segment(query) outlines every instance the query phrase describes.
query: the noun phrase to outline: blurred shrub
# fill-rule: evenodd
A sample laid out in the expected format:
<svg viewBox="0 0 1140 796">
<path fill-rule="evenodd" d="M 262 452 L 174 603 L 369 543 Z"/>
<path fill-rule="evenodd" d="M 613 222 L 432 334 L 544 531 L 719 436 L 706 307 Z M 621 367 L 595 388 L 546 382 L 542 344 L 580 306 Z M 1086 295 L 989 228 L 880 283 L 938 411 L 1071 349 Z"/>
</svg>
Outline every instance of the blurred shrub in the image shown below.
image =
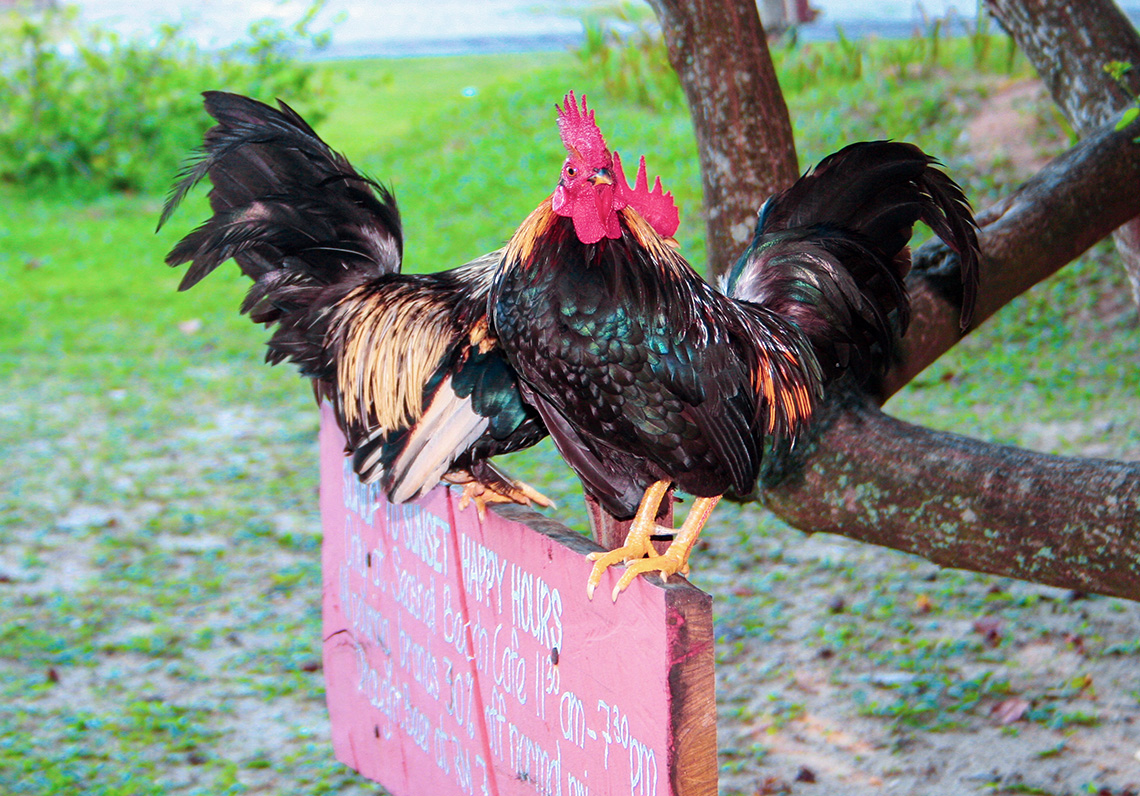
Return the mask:
<svg viewBox="0 0 1140 796">
<path fill-rule="evenodd" d="M 207 89 L 231 90 L 263 99 L 309 97 L 314 93 L 314 68 L 293 57 L 299 43 L 322 47 L 329 35 L 310 30 L 324 0 L 317 0 L 296 24 L 286 28 L 273 21 L 254 22 L 245 41 L 221 51 L 203 51 L 176 26 L 164 26 L 149 38 L 127 38 L 99 27 L 80 23 L 76 7 L 35 9 L 17 6 L 0 17 L 0 180 L 53 188 L 86 195 L 103 191 L 152 190 L 166 188 L 182 160 L 198 145 L 210 121 L 202 109 L 200 92 Z M 308 101 L 303 104 L 309 120 L 322 118 L 321 108 Z"/>
<path fill-rule="evenodd" d="M 656 110 L 684 107 L 684 95 L 679 81 L 669 61 L 660 27 L 651 15 L 646 17 L 642 10 L 627 1 L 614 6 L 604 7 L 600 15 L 582 20 L 586 39 L 577 52 L 579 60 L 594 78 L 600 78 L 608 93 Z"/>
<path fill-rule="evenodd" d="M 960 19 L 953 15 L 932 19 L 925 33 L 917 32 L 908 40 L 849 39 L 837 25 L 835 41 L 802 43 L 793 27 L 780 43 L 773 39 L 771 51 L 783 92 L 795 93 L 821 86 L 828 88 L 860 82 L 866 73 L 897 81 L 927 79 L 942 68 L 970 68 L 983 73 L 1013 74 L 1018 66 L 1016 43 L 1006 33 L 992 31 L 987 14 L 980 14 L 976 20 Z M 684 103 L 683 90 L 669 62 L 662 32 L 654 17 L 642 6 L 623 1 L 595 6 L 583 22 L 585 41 L 576 54 L 589 74 L 602 80 L 608 92 L 652 109 L 666 109 Z M 964 35 L 951 35 L 959 28 Z"/>
</svg>

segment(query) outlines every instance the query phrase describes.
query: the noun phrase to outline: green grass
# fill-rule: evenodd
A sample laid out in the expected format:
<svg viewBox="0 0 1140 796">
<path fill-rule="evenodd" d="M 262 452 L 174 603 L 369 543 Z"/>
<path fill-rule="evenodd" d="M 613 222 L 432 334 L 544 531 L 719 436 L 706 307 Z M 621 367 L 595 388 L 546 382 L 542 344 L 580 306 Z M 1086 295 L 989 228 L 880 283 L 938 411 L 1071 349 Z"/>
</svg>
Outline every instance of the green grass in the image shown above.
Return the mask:
<svg viewBox="0 0 1140 796">
<path fill-rule="evenodd" d="M 320 648 L 319 522 L 316 511 L 316 414 L 308 389 L 291 370 L 261 365 L 265 333 L 236 313 L 245 285 L 228 265 L 187 294 L 175 292 L 179 275 L 161 264 L 165 251 L 207 213 L 200 192 L 155 236 L 162 196 L 119 196 L 83 201 L 0 185 L 0 283 L 4 284 L 0 325 L 0 619 L 0 792 L 85 794 L 370 793 L 373 788 L 332 759 L 324 719 Z M 325 63 L 333 111 L 318 131 L 360 168 L 396 188 L 406 225 L 409 270 L 447 268 L 497 246 L 551 188 L 562 157 L 552 107 L 569 87 L 588 94 L 610 141 L 629 157 L 645 152 L 681 204 L 683 252 L 699 265 L 703 258 L 699 171 L 689 121 L 683 108 L 659 110 L 614 92 L 570 54 Z M 697 582 L 716 592 L 722 663 L 741 662 L 757 647 L 799 633 L 809 649 L 828 649 L 836 665 L 860 672 L 870 664 L 922 675 L 891 690 L 854 687 L 842 697 L 851 713 L 923 731 L 975 722 L 1007 691 L 1013 641 L 993 649 L 952 629 L 980 613 L 999 611 L 1020 644 L 1049 611 L 1079 627 L 1078 608 L 990 590 L 993 579 L 950 573 L 934 583 L 916 581 L 912 558 L 872 576 L 847 561 L 797 561 L 799 536 L 752 507 L 724 507 L 708 536 L 721 552 L 708 556 L 731 580 Z M 917 421 L 1005 442 L 1134 458 L 1140 451 L 1140 334 L 1112 253 L 1103 247 L 1011 306 L 891 401 L 890 411 Z M 788 95 L 804 165 L 853 140 L 887 136 L 912 140 L 942 158 L 975 198 L 1009 191 L 1019 176 L 975 162 L 960 141 L 960 123 L 1005 75 L 972 76 L 969 49 L 941 51 L 942 66 L 914 76 L 883 67 L 827 76 Z M 578 486 L 548 444 L 505 464 L 559 501 L 556 518 L 582 529 Z M 1058 732 L 1096 724 L 1085 694 L 1060 688 L 1039 693 L 1031 722 Z M 760 717 L 777 732 L 804 719 L 802 702 L 776 692 L 787 674 L 772 662 L 763 702 L 737 718 Z M 1136 659 L 1130 639 L 1095 639 L 1089 647 L 1106 661 Z M 826 611 L 826 595 L 845 588 L 857 595 L 838 614 Z M 746 761 L 768 756 L 768 740 L 736 742 Z M 929 594 L 937 607 L 929 618 L 910 610 L 918 594 Z M 880 65 L 904 59 L 885 44 L 874 44 Z M 820 595 L 820 610 L 802 619 L 807 593 Z"/>
</svg>

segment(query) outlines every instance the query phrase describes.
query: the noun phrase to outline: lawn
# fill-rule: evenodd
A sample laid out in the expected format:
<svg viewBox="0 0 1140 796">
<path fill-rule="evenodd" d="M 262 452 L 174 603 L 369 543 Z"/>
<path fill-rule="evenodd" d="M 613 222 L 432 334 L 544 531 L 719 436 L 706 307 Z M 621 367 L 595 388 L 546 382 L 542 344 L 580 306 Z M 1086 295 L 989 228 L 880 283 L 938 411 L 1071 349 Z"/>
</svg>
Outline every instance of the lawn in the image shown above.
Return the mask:
<svg viewBox="0 0 1140 796">
<path fill-rule="evenodd" d="M 162 256 L 206 214 L 201 191 L 156 235 L 160 194 L 80 199 L 0 184 L 0 279 L 4 283 L 0 329 L 0 681 L 0 792 L 15 794 L 372 794 L 376 788 L 333 760 L 322 698 L 316 409 L 307 386 L 289 369 L 261 365 L 265 334 L 236 313 L 245 286 L 230 266 L 181 295 Z M 1140 778 L 1140 612 L 1137 605 L 956 571 L 835 537 L 808 538 L 750 506 L 719 509 L 691 578 L 716 598 L 722 792 L 731 793 L 1122 793 Z M 666 78 L 650 101 L 631 96 L 606 71 L 569 54 L 323 63 L 332 111 L 317 131 L 363 170 L 396 188 L 406 227 L 408 269 L 446 268 L 498 246 L 551 189 L 562 158 L 552 107 L 570 87 L 588 94 L 609 141 L 628 156 L 644 153 L 681 205 L 683 254 L 701 262 L 700 180 L 688 114 Z M 918 423 L 1056 453 L 1135 459 L 1140 455 L 1140 326 L 1115 254 L 1103 245 L 1004 310 L 891 401 L 887 410 Z M 887 137 L 914 141 L 943 160 L 978 208 L 1013 188 L 1028 172 L 998 141 L 970 138 L 970 123 L 1027 80 L 1022 61 L 1007 72 L 999 45 L 978 70 L 968 39 L 932 57 L 927 41 L 782 51 L 781 64 L 804 166 L 851 140 Z M 580 530 L 586 525 L 574 477 L 546 444 L 505 464 L 559 502 L 555 517 Z M 1015 112 L 1009 134 L 1047 158 L 1068 144 L 1048 102 L 1031 93 Z"/>
</svg>

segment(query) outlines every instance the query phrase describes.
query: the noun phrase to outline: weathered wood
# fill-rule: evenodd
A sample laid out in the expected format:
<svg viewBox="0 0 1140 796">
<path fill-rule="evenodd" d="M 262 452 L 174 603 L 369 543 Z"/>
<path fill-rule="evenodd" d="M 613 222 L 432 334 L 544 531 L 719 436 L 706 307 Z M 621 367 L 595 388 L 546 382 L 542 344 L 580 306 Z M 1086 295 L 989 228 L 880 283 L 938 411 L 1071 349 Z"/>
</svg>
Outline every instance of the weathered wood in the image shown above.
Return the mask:
<svg viewBox="0 0 1140 796">
<path fill-rule="evenodd" d="M 711 598 L 680 578 L 639 577 L 616 601 L 586 598 L 585 583 L 592 566 L 584 554 L 600 549 L 584 537 L 521 506 L 498 507 L 480 521 L 474 507 L 458 510 L 458 493 L 441 486 L 415 503 L 393 506 L 373 487 L 360 485 L 343 454 L 343 439 L 327 406 L 321 416 L 324 667 L 334 749 L 338 758 L 398 796 L 443 796 L 628 793 L 632 796 L 714 796 L 717 791 L 716 717 Z M 603 576 L 602 592 L 608 594 L 621 572 L 619 567 Z"/>
<path fill-rule="evenodd" d="M 1127 17 L 1112 0 L 1084 0 L 1080 3 L 1063 0 L 986 0 L 987 7 L 1011 34 L 1031 62 L 1069 123 L 1083 136 L 1090 134 L 1114 117 L 1140 93 L 1140 35 Z M 1113 236 L 1132 286 L 1134 300 L 1140 307 L 1140 218 L 1123 225 Z M 1131 63 L 1133 67 L 1118 84 L 1103 68 L 1111 61 Z"/>
<path fill-rule="evenodd" d="M 911 425 L 882 413 L 872 401 L 848 396 L 846 402 L 832 401 L 822 422 L 822 433 L 806 456 L 806 468 L 762 494 L 765 505 L 791 524 L 809 532 L 831 532 L 923 556 L 943 566 L 992 573 L 1070 589 L 1140 600 L 1140 464 L 1060 457 L 985 442 Z"/>
<path fill-rule="evenodd" d="M 665 633 L 668 648 L 669 732 L 670 740 L 668 769 L 673 794 L 677 796 L 712 796 L 717 793 L 718 783 L 715 678 L 715 651 L 711 596 L 684 581 L 684 588 L 665 589 L 666 616 Z M 497 512 L 554 538 L 575 537 L 565 542 L 577 553 L 583 555 L 595 549 L 567 528 L 532 511 L 516 506 L 499 506 Z M 629 523 L 617 521 L 600 509 L 596 501 L 586 501 L 591 510 L 591 521 L 595 519 L 593 509 L 597 509 L 600 527 L 609 528 L 611 544 L 602 546 L 612 550 L 623 542 Z M 664 525 L 672 524 L 673 491 L 669 490 L 657 520 Z M 654 542 L 661 553 L 667 542 Z M 660 580 L 654 575 L 649 583 L 660 586 Z"/>
<path fill-rule="evenodd" d="M 697 141 L 702 175 L 707 232 L 706 245 L 709 269 L 714 275 L 724 272 L 741 252 L 754 231 L 756 211 L 765 198 L 790 184 L 799 173 L 791 124 L 754 0 L 649 0 L 663 26 L 670 61 L 679 76 L 687 98 Z"/>
<path fill-rule="evenodd" d="M 716 794 L 718 790 L 714 634 L 711 596 L 695 588 L 667 591 L 669 662 L 669 688 L 671 695 L 670 734 L 673 744 L 670 750 L 670 766 L 673 793 L 680 795 Z"/>
</svg>

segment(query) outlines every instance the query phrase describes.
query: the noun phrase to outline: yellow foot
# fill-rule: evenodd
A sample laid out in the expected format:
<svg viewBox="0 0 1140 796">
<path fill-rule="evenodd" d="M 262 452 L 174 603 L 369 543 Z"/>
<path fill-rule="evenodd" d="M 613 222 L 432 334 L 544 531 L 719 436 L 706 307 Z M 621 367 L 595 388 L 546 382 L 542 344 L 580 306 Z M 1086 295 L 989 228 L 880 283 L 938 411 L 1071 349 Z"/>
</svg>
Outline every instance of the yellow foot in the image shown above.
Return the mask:
<svg viewBox="0 0 1140 796">
<path fill-rule="evenodd" d="M 667 580 L 669 575 L 679 573 L 687 575 L 689 571 L 688 558 L 703 526 L 720 498 L 716 496 L 696 498 L 685 521 L 677 531 L 674 540 L 664 554 L 657 555 L 648 540 L 648 533 L 645 534 L 645 543 L 648 547 L 647 557 L 632 561 L 615 586 L 611 596 L 615 602 L 619 594 L 640 574 L 656 571 L 660 572 L 663 580 Z M 591 585 L 587 588 L 591 595 L 601 573 L 595 563 L 595 571 L 591 576 Z M 635 523 L 626 542 L 626 547 L 630 546 L 631 541 L 641 541 L 640 537 L 634 540 L 634 528 L 638 527 L 636 517 Z"/>
<path fill-rule="evenodd" d="M 639 562 L 647 557 L 651 560 L 659 557 L 649 538 L 653 532 L 672 534 L 674 529 L 654 524 L 653 530 L 646 534 L 634 533 L 632 527 L 623 546 L 607 552 L 594 552 L 587 554 L 587 559 L 595 562 L 587 584 L 587 595 L 591 600 L 603 573 L 612 565 L 632 561 Z"/>
<path fill-rule="evenodd" d="M 638 575 L 656 571 L 660 573 L 663 581 L 667 581 L 668 576 L 679 572 L 683 575 L 688 574 L 689 568 L 686 555 L 676 545 L 671 545 L 664 554 L 654 555 L 629 563 L 625 571 L 614 588 L 610 597 L 615 603 L 619 595 Z"/>
<path fill-rule="evenodd" d="M 669 482 L 664 480 L 653 483 L 649 486 L 643 496 L 624 543 L 621 547 L 604 553 L 597 552 L 588 554 L 586 558 L 595 562 L 587 584 L 587 598 L 592 599 L 594 591 L 606 569 L 619 562 L 657 555 L 650 540 L 653 533 L 659 530 L 671 534 L 674 529 L 658 526 L 655 521 L 660 504 L 670 487 Z"/>
<path fill-rule="evenodd" d="M 515 503 L 528 506 L 533 503 L 545 507 L 550 507 L 554 505 L 552 501 L 529 485 L 521 481 L 513 481 L 509 487 L 504 488 L 472 480 L 463 483 L 463 491 L 458 506 L 461 511 L 473 502 L 481 520 L 485 518 L 487 506 L 496 503 Z"/>
</svg>

